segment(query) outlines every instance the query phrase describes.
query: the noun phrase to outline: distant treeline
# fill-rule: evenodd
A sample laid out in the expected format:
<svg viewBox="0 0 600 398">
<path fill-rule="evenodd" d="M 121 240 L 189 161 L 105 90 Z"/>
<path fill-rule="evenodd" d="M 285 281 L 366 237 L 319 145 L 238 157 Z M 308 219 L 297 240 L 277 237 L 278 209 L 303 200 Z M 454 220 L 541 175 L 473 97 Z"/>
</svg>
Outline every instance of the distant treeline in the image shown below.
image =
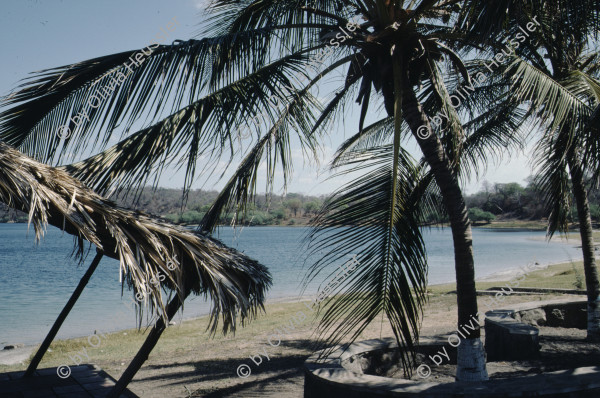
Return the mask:
<svg viewBox="0 0 600 398">
<path fill-rule="evenodd" d="M 479 192 L 466 197 L 470 218 L 476 223 L 489 222 L 497 218 L 508 220 L 541 220 L 548 216 L 544 208 L 540 190 L 531 179 L 525 187 L 517 183 L 491 183 L 484 181 Z M 187 201 L 182 208 L 182 191 L 178 189 L 159 188 L 155 190 L 148 187 L 142 191 L 136 203 L 130 199 L 111 198 L 121 205 L 165 218 L 172 222 L 180 224 L 198 224 L 218 195 L 218 191 L 190 190 Z M 258 195 L 254 204 L 250 205 L 248 212 L 240 216 L 238 222 L 244 225 L 305 225 L 320 208 L 327 196 L 311 196 L 293 193 L 286 195 L 271 195 L 270 200 L 264 195 Z M 0 222 L 27 222 L 27 215 L 0 204 Z M 589 192 L 589 197 L 592 219 L 600 223 L 600 190 L 594 189 Z M 230 224 L 235 214 L 227 214 L 221 220 L 223 224 Z M 571 208 L 571 218 L 576 221 L 577 211 L 573 201 Z M 432 216 L 429 222 L 433 223 L 447 220 L 437 220 Z"/>
<path fill-rule="evenodd" d="M 196 224 L 200 222 L 218 195 L 217 191 L 194 190 L 189 192 L 185 205 L 182 209 L 182 191 L 177 189 L 158 188 L 154 191 L 150 188 L 145 188 L 136 203 L 131 200 L 116 200 L 121 205 L 136 209 L 165 218 L 174 223 L 187 224 Z M 292 193 L 283 196 L 279 195 L 257 195 L 255 203 L 250 205 L 246 214 L 238 215 L 238 223 L 245 225 L 304 225 L 320 209 L 325 198 Z M 221 222 L 229 225 L 234 217 L 233 213 L 224 215 Z"/>
<path fill-rule="evenodd" d="M 218 195 L 218 191 L 191 190 L 184 207 L 182 203 L 182 190 L 178 189 L 158 188 L 154 190 L 148 186 L 141 193 L 135 203 L 131 197 L 124 199 L 113 197 L 109 198 L 122 206 L 142 211 L 146 213 L 162 217 L 172 222 L 180 224 L 196 224 L 200 222 Z M 264 195 L 257 195 L 256 202 L 250 206 L 246 214 L 238 216 L 238 223 L 246 225 L 305 225 L 308 221 L 321 207 L 325 198 L 292 193 L 285 195 L 272 195 L 268 198 Z M 22 212 L 13 210 L 0 203 L 0 222 L 27 222 L 27 215 Z M 230 224 L 234 214 L 227 214 L 221 220 L 223 224 Z"/>
<path fill-rule="evenodd" d="M 482 185 L 482 190 L 472 195 L 466 197 L 466 203 L 470 211 L 471 221 L 490 221 L 496 217 L 504 219 L 529 220 L 540 220 L 548 217 L 548 213 L 544 207 L 542 192 L 530 177 L 528 184 L 524 187 L 517 183 L 493 184 L 485 181 Z M 588 194 L 592 219 L 596 222 L 600 221 L 600 189 L 591 189 Z M 571 198 L 571 221 L 577 221 L 577 211 L 573 197 Z"/>
<path fill-rule="evenodd" d="M 489 222 L 497 218 L 505 220 L 541 220 L 548 216 L 544 208 L 541 192 L 533 180 L 529 179 L 526 186 L 516 183 L 491 183 L 484 181 L 479 192 L 466 197 L 470 218 L 476 223 Z M 137 204 L 127 201 L 120 201 L 121 205 L 138 209 L 148 213 L 161 216 L 175 223 L 198 224 L 218 195 L 218 191 L 208 191 L 198 190 L 190 191 L 185 208 L 182 209 L 182 190 L 161 188 L 154 191 L 147 187 L 142 193 Z M 240 216 L 238 222 L 244 225 L 305 225 L 320 208 L 327 196 L 310 196 L 289 192 L 286 196 L 272 195 L 269 202 L 265 195 L 258 195 L 255 203 L 251 205 L 247 213 Z M 589 195 L 592 218 L 596 221 L 600 221 L 600 190 L 592 190 Z M 227 214 L 220 221 L 224 224 L 230 224 L 234 214 Z M 571 209 L 571 218 L 576 221 L 577 212 L 573 201 Z M 445 221 L 432 219 L 431 222 Z"/>
</svg>

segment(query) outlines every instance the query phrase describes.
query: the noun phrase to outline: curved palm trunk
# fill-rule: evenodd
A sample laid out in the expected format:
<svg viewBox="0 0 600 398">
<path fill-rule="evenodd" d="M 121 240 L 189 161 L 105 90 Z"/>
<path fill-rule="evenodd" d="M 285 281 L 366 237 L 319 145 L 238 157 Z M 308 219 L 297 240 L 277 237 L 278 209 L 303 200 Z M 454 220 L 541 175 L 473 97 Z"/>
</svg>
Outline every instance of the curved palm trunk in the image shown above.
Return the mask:
<svg viewBox="0 0 600 398">
<path fill-rule="evenodd" d="M 108 395 L 107 398 L 119 398 L 133 379 L 138 371 L 146 361 L 166 328 L 167 324 L 161 316 L 156 322 L 142 346 L 139 350 Z M 184 300 L 189 296 L 191 290 L 187 290 L 182 297 L 176 294 L 167 305 L 167 317 L 170 322 L 182 305 Z"/>
<path fill-rule="evenodd" d="M 598 275 L 598 271 L 595 260 L 591 218 L 583 171 L 576 153 L 571 152 L 567 159 L 569 167 L 578 214 L 580 237 L 581 235 L 584 268 L 587 292 L 588 306 L 588 312 L 587 335 L 590 340 L 600 341 L 600 285 Z"/>
<path fill-rule="evenodd" d="M 436 135 L 432 134 L 426 139 L 420 138 L 417 132 L 425 126 L 431 131 L 431 125 L 416 96 L 409 83 L 405 83 L 403 89 L 403 109 L 404 117 L 417 140 L 426 160 L 431 168 L 442 195 L 444 204 L 449 216 L 453 239 L 455 260 L 455 267 L 457 283 L 458 329 L 467 338 L 452 338 L 452 344 L 456 345 L 459 339 L 457 371 L 456 379 L 460 381 L 479 381 L 488 379 L 485 363 L 485 353 L 480 337 L 480 327 L 478 323 L 478 312 L 474 270 L 474 263 L 471 226 L 466 205 L 456 176 L 449 159 Z M 464 325 L 468 325 L 468 333 L 463 329 Z"/>
</svg>

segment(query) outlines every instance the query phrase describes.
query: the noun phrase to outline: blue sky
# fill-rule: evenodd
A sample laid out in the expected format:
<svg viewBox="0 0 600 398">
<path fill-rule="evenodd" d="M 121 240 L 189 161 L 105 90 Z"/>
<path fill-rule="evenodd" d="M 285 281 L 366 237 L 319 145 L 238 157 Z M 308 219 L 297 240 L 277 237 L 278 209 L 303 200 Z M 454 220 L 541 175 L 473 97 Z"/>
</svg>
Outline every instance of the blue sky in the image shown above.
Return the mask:
<svg viewBox="0 0 600 398">
<path fill-rule="evenodd" d="M 0 96 L 8 95 L 28 73 L 123 51 L 146 47 L 174 17 L 179 24 L 167 40 L 158 40 L 162 44 L 168 44 L 177 39 L 185 40 L 197 36 L 206 0 L 104 0 L 100 1 L 82 0 L 2 0 L 2 12 L 0 18 L 3 33 L 0 37 L 0 46 L 8 55 L 0 65 Z M 343 118 L 325 143 L 321 166 L 303 164 L 300 148 L 295 148 L 292 155 L 295 160 L 294 177 L 288 188 L 288 192 L 299 192 L 309 194 L 325 194 L 333 191 L 343 183 L 343 179 L 327 180 L 328 174 L 325 167 L 338 145 L 355 131 L 357 108 Z M 510 162 L 490 167 L 488 173 L 464 186 L 467 193 L 476 191 L 484 179 L 494 182 L 522 182 L 531 172 L 526 158 L 522 154 Z M 161 177 L 159 185 L 164 187 L 181 188 L 183 184 L 183 174 L 171 170 Z M 218 189 L 224 183 L 212 179 L 195 183 L 192 188 Z M 258 181 L 259 191 L 264 190 L 264 178 Z M 412 153 L 417 157 L 418 151 L 414 145 L 409 144 Z M 275 189 L 280 193 L 281 183 Z"/>
</svg>

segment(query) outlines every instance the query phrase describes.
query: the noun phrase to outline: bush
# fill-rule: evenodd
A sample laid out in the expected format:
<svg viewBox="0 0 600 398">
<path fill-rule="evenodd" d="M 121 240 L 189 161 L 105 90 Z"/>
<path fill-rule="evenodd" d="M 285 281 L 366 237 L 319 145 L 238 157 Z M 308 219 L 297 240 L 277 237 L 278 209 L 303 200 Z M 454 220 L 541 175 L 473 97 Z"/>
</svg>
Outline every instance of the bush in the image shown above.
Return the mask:
<svg viewBox="0 0 600 398">
<path fill-rule="evenodd" d="M 266 225 L 270 224 L 273 220 L 273 216 L 272 215 L 265 212 L 260 211 L 256 211 L 251 214 L 247 216 L 246 222 L 250 224 L 251 225 Z"/>
<path fill-rule="evenodd" d="M 476 208 L 469 209 L 469 217 L 471 221 L 476 222 L 483 221 L 487 223 L 489 223 L 495 219 L 496 217 L 495 215 L 491 213 L 475 207 Z"/>
<path fill-rule="evenodd" d="M 197 211 L 185 211 L 181 216 L 180 221 L 184 223 L 193 224 L 198 224 L 202 219 L 205 213 L 201 213 Z"/>
<path fill-rule="evenodd" d="M 284 220 L 282 219 L 286 218 L 286 213 L 284 209 L 279 208 L 279 209 L 276 210 L 272 212 L 272 214 L 275 218 L 279 220 Z"/>
<path fill-rule="evenodd" d="M 176 214 L 168 214 L 164 216 L 164 218 L 171 222 L 176 224 L 179 223 L 179 216 Z"/>
</svg>

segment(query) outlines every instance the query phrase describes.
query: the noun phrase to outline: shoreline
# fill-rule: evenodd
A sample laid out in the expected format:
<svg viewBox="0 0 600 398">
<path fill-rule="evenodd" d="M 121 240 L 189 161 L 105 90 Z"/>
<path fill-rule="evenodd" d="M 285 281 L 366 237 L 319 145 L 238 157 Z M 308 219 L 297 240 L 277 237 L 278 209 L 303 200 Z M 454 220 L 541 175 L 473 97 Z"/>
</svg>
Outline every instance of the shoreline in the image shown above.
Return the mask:
<svg viewBox="0 0 600 398">
<path fill-rule="evenodd" d="M 27 344 L 22 347 L 11 349 L 0 349 L 0 365 L 7 366 L 22 364 L 32 356 L 37 348 L 41 345 L 43 340 L 32 344 Z M 299 299 L 296 297 L 276 297 L 278 298 L 267 299 L 264 305 L 301 303 L 314 301 L 314 297 L 313 299 L 306 297 Z M 180 318 L 172 327 L 186 322 L 191 322 L 201 320 L 210 316 L 210 314 L 204 314 L 204 315 L 184 317 Z M 88 337 L 88 335 L 78 335 L 65 338 L 57 338 L 53 340 L 53 343 L 59 341 L 69 341 Z M 132 330 L 138 331 L 137 328 L 124 328 L 111 331 L 105 333 L 109 335 L 126 332 Z M 23 344 L 16 342 L 10 342 L 6 345 Z M 138 330 L 143 330 L 147 329 L 147 326 L 143 326 Z"/>
<path fill-rule="evenodd" d="M 7 350 L 0 349 L 0 365 L 12 365 L 21 364 L 31 356 L 42 341 L 39 341 L 34 344 L 30 344 L 23 347 Z M 514 267 L 506 270 L 497 272 L 487 276 L 477 278 L 475 282 L 504 282 L 509 281 L 518 274 L 522 272 L 521 268 Z M 265 305 L 302 303 L 314 301 L 316 294 L 312 298 L 309 296 L 298 298 L 297 296 L 283 297 L 278 297 L 266 300 Z M 547 269 L 551 267 L 570 263 L 563 261 L 558 261 L 545 264 L 535 264 L 531 271 L 538 271 Z M 179 318 L 176 325 L 187 322 L 197 321 L 208 317 L 208 314 L 197 316 L 192 316 Z M 67 341 L 87 337 L 87 335 L 73 336 L 61 339 L 55 339 L 55 341 Z M 455 283 L 455 280 L 450 282 L 445 282 L 428 285 L 428 289 Z M 108 332 L 108 334 L 122 333 L 131 330 L 138 330 L 130 328 L 124 328 Z M 571 261 L 575 262 L 583 260 L 578 258 Z M 8 343 L 12 345 L 18 343 Z M 143 326 L 141 330 L 146 329 Z"/>
<path fill-rule="evenodd" d="M 510 268 L 503 271 L 499 271 L 487 276 L 476 278 L 476 282 L 504 282 L 509 281 L 518 274 L 522 272 L 521 268 Z M 532 266 L 531 271 L 537 271 L 547 269 L 552 266 L 555 266 L 563 264 L 568 264 L 571 262 L 576 262 L 581 261 L 584 259 L 582 258 L 574 258 L 569 261 L 563 261 L 551 262 L 544 264 L 542 264 L 535 262 L 533 268 Z"/>
<path fill-rule="evenodd" d="M 208 321 L 207 317 L 181 318 L 176 325 L 167 329 L 145 364 L 129 387 L 135 393 L 146 398 L 161 398 L 167 396 L 242 396 L 241 391 L 255 396 L 264 395 L 289 398 L 301 396 L 301 387 L 304 377 L 301 371 L 305 359 L 315 353 L 312 344 L 318 341 L 316 313 L 308 313 L 303 302 L 307 297 L 279 297 L 267 301 L 264 312 L 246 326 L 237 330 L 235 334 L 209 336 L 206 332 Z M 77 364 L 77 361 L 70 363 L 69 354 L 74 355 L 84 346 L 88 348 L 89 358 L 84 361 L 97 365 L 113 377 L 119 378 L 146 338 L 146 334 L 135 333 L 107 333 L 107 338 L 102 346 L 92 351 L 85 338 L 54 342 L 39 368 L 49 368 Z M 420 332 L 421 337 L 433 337 L 451 333 L 456 330 L 457 310 L 455 285 L 435 285 L 428 293 L 428 299 L 424 310 Z M 582 262 L 575 263 L 576 271 L 568 261 L 555 265 L 537 265 L 538 270 L 528 273 L 526 286 L 560 289 L 572 288 L 576 275 L 583 272 Z M 572 297 L 580 300 L 582 296 L 572 296 L 567 293 L 533 293 L 509 295 L 505 300 L 509 304 Z M 393 336 L 393 332 L 388 323 L 373 322 L 361 334 L 359 340 L 378 339 L 382 336 Z M 266 344 L 269 334 L 285 328 L 285 334 L 276 348 Z M 246 364 L 251 371 L 251 379 L 241 378 L 235 370 Z M 0 365 L 4 372 L 22 371 L 27 367 L 18 363 L 11 366 Z M 299 323 L 290 324 L 300 311 L 304 311 L 307 317 Z M 483 309 L 487 296 L 477 296 L 478 304 Z M 477 287 L 484 289 L 496 285 L 478 282 Z M 569 336 L 568 332 L 560 331 L 561 335 Z M 509 277 L 508 272 L 504 271 L 503 278 Z M 198 374 L 204 376 L 198 380 Z M 185 392 L 181 386 L 186 385 Z"/>
<path fill-rule="evenodd" d="M 5 350 L 0 346 L 0 365 L 14 365 L 25 362 L 43 340 L 43 337 L 40 341 L 28 344 L 23 347 Z M 515 266 L 488 275 L 475 278 L 477 283 L 505 282 L 510 280 L 521 272 L 521 268 Z M 281 296 L 267 299 L 264 305 L 290 304 L 308 302 L 313 301 L 317 294 L 311 296 Z M 582 261 L 583 260 L 579 257 L 567 260 L 557 261 L 540 264 L 536 262 L 530 271 L 544 270 L 554 266 Z M 579 242 L 575 237 L 557 235 L 552 239 L 551 243 L 556 243 L 565 244 L 576 247 Z M 188 316 L 184 315 L 176 319 L 177 323 L 191 322 L 203 319 L 210 315 L 206 313 L 204 314 L 196 314 Z M 428 289 L 454 284 L 456 283 L 455 279 L 449 281 L 433 283 L 427 285 Z M 88 335 L 86 333 L 81 335 L 76 335 L 54 340 L 57 341 L 68 341 L 85 337 Z M 105 333 L 114 334 L 137 329 L 129 327 L 124 327 Z M 268 225 L 264 226 L 245 226 L 240 228 L 252 228 L 271 227 L 275 226 L 288 227 L 285 225 Z M 19 344 L 19 341 L 7 341 L 5 345 L 15 344 Z M 546 238 L 536 237 L 527 239 L 542 240 Z M 294 225 L 294 227 L 301 227 L 304 225 Z M 515 230 L 519 228 L 509 228 Z"/>
</svg>

